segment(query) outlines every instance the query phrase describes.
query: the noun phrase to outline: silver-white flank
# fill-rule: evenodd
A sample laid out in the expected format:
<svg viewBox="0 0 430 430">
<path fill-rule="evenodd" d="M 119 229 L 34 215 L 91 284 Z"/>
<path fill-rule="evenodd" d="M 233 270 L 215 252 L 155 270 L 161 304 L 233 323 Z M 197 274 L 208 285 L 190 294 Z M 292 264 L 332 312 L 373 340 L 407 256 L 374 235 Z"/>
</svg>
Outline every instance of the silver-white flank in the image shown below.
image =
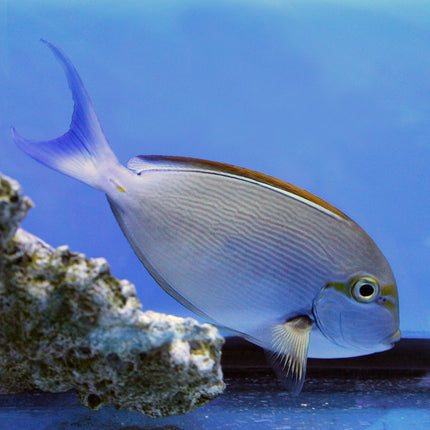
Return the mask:
<svg viewBox="0 0 430 430">
<path fill-rule="evenodd" d="M 140 156 L 132 158 L 126 168 L 119 164 L 102 131 L 90 100 L 74 67 L 65 55 L 51 43 L 46 42 L 65 70 L 75 105 L 70 130 L 58 139 L 44 142 L 35 142 L 24 139 L 12 130 L 15 141 L 23 150 L 42 163 L 105 192 L 114 213 L 124 233 L 141 261 L 161 286 L 181 303 L 207 319 L 273 352 L 275 367 L 282 373 L 293 391 L 300 391 L 305 375 L 307 357 L 344 357 L 367 354 L 388 349 L 399 337 L 398 297 L 395 281 L 388 262 L 370 237 L 353 221 L 337 209 L 315 196 L 287 183 L 256 172 L 220 163 L 180 157 Z"/>
</svg>

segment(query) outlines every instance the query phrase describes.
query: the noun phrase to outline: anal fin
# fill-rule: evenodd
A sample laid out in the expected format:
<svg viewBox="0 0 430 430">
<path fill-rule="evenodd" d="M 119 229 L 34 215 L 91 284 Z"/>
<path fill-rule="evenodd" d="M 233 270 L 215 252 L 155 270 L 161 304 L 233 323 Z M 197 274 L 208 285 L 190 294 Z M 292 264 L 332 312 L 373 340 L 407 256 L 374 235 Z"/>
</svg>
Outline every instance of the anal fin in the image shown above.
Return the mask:
<svg viewBox="0 0 430 430">
<path fill-rule="evenodd" d="M 272 341 L 271 362 L 272 366 L 284 385 L 294 394 L 299 394 L 302 388 L 305 378 L 306 373 L 307 355 L 313 321 L 307 316 L 298 316 L 284 323 L 274 326 L 272 330 Z"/>
</svg>

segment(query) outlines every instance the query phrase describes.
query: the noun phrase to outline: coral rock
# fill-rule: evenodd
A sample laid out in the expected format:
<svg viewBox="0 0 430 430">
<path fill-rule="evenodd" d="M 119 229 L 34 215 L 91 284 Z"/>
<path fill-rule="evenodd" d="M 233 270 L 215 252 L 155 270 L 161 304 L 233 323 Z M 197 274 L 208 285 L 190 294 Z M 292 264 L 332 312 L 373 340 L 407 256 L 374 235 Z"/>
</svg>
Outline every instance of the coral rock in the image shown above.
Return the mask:
<svg viewBox="0 0 430 430">
<path fill-rule="evenodd" d="M 190 318 L 185 319 L 149 311 L 143 313 L 133 285 L 124 280 L 120 281 L 111 276 L 108 263 L 103 259 L 86 259 L 84 255 L 72 252 L 65 246 L 54 249 L 36 237 L 17 227 L 32 205 L 30 200 L 22 194 L 18 183 L 0 174 L 0 325 L 0 393 L 7 393 L 35 389 L 57 392 L 75 389 L 81 402 L 89 408 L 97 409 L 106 404 L 138 411 L 154 417 L 185 413 L 219 395 L 224 389 L 220 364 L 221 347 L 224 341 L 214 326 L 198 323 Z"/>
</svg>

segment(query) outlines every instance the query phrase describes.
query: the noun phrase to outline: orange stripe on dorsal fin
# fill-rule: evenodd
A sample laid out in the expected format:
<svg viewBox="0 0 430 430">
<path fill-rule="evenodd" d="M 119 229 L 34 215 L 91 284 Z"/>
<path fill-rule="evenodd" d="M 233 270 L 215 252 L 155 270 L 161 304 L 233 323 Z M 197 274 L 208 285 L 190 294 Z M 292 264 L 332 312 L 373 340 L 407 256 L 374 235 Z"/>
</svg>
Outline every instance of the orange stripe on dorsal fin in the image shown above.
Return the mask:
<svg viewBox="0 0 430 430">
<path fill-rule="evenodd" d="M 301 199 L 310 202 L 314 206 L 318 206 L 326 211 L 346 220 L 350 220 L 350 218 L 338 209 L 324 200 L 318 197 L 313 194 L 298 187 L 268 175 L 251 170 L 223 163 L 187 157 L 153 155 L 133 157 L 128 164 L 129 168 L 139 173 L 145 170 L 162 169 L 171 170 L 175 169 L 207 172 L 242 178 L 257 182 L 288 193 Z"/>
</svg>

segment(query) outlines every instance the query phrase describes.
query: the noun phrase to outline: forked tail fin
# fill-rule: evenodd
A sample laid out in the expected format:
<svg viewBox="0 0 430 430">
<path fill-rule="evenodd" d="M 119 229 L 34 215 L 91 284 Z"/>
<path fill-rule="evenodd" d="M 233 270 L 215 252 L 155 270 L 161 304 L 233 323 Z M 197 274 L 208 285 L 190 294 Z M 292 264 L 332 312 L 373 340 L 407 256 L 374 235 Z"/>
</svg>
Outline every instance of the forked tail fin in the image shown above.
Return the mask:
<svg viewBox="0 0 430 430">
<path fill-rule="evenodd" d="M 51 50 L 62 65 L 65 72 L 74 102 L 74 110 L 69 130 L 63 135 L 55 139 L 47 141 L 35 141 L 24 139 L 12 127 L 12 135 L 17 145 L 32 157 L 42 163 L 60 172 L 75 178 L 96 188 L 101 188 L 103 172 L 108 165 L 119 164 L 104 135 L 91 101 L 75 68 L 71 62 L 62 51 L 50 42 L 42 40 Z"/>
</svg>

